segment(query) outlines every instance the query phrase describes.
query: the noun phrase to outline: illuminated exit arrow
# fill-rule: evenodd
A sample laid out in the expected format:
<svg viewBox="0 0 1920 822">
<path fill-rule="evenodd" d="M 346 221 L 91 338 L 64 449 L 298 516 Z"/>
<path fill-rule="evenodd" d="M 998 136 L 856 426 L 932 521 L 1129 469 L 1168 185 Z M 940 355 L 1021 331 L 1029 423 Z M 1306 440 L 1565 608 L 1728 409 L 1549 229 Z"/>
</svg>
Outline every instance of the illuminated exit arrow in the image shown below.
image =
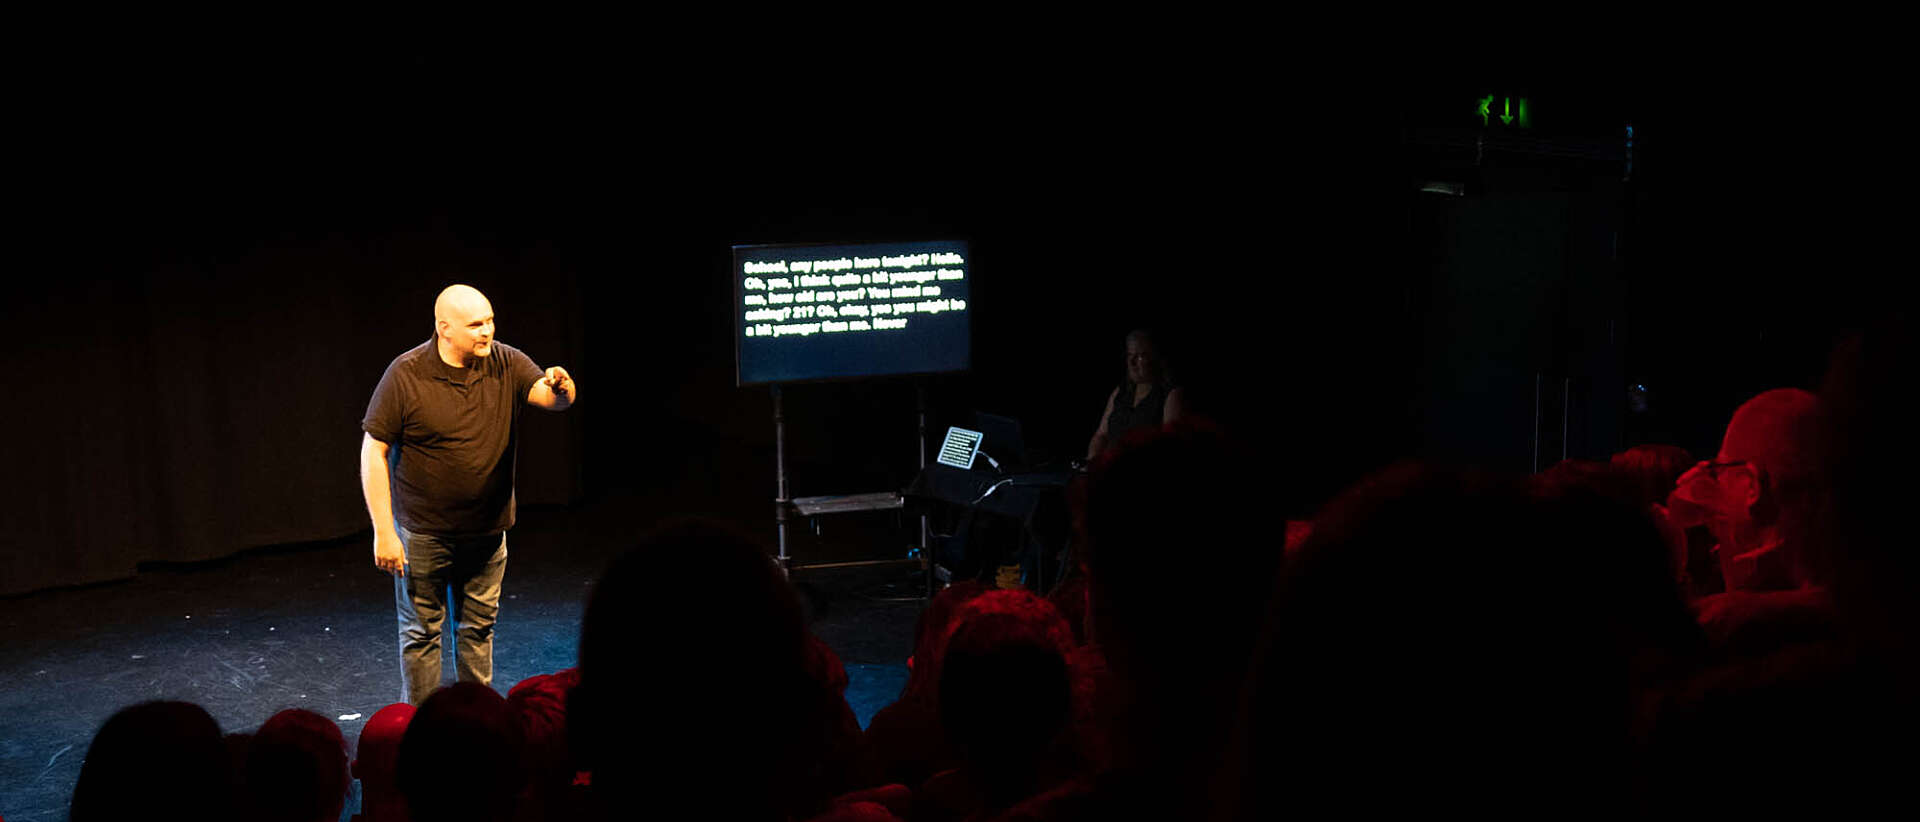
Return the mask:
<svg viewBox="0 0 1920 822">
<path fill-rule="evenodd" d="M 1494 96 L 1490 95 L 1479 101 L 1477 109 L 1477 114 L 1483 118 L 1483 127 L 1488 124 L 1489 110 Z"/>
<path fill-rule="evenodd" d="M 1500 118 L 1504 125 L 1510 125 L 1513 119 L 1511 115 L 1511 98 L 1506 98 L 1504 102 L 1505 104 L 1505 112 Z"/>
</svg>

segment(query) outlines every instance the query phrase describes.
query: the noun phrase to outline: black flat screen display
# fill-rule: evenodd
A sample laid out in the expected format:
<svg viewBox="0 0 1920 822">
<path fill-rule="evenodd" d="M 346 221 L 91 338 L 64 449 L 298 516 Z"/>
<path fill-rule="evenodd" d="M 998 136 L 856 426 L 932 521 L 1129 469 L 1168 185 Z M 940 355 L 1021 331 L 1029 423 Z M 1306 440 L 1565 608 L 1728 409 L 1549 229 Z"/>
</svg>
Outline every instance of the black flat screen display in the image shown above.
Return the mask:
<svg viewBox="0 0 1920 822">
<path fill-rule="evenodd" d="M 969 247 L 963 240 L 827 245 L 734 245 L 733 263 L 737 385 L 745 385 L 964 371 L 970 368 Z"/>
</svg>

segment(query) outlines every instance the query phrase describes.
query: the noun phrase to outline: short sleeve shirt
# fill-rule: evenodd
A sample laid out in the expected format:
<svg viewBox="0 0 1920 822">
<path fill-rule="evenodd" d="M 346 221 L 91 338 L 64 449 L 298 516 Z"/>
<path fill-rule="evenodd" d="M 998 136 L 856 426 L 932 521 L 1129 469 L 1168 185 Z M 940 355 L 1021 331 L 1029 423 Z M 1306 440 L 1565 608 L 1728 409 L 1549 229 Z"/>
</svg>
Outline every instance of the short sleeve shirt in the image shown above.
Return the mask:
<svg viewBox="0 0 1920 822">
<path fill-rule="evenodd" d="M 528 356 L 511 346 L 495 341 L 488 357 L 466 368 L 454 368 L 440 359 L 433 339 L 393 359 L 376 387 L 361 426 L 368 435 L 388 444 L 393 506 L 397 524 L 408 531 L 439 536 L 471 536 L 503 532 L 513 525 L 515 516 L 514 481 L 518 422 L 528 394 L 543 372 Z"/>
</svg>

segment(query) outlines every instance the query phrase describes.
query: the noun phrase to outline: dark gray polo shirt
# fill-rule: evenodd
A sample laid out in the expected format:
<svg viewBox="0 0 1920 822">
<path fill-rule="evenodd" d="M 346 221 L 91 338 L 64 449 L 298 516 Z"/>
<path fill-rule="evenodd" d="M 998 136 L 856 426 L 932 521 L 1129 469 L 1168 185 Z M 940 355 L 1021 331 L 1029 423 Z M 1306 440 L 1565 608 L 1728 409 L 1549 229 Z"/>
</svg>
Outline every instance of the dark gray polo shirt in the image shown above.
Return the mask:
<svg viewBox="0 0 1920 822">
<path fill-rule="evenodd" d="M 391 446 L 389 460 L 394 513 L 399 526 L 410 532 L 444 536 L 472 536 L 504 532 L 515 523 L 514 483 L 518 420 L 532 386 L 543 376 L 541 369 L 522 352 L 496 340 L 488 357 L 468 368 L 455 368 L 440 360 L 433 338 L 397 357 L 387 368 L 375 390 L 362 423 L 364 432 Z"/>
</svg>

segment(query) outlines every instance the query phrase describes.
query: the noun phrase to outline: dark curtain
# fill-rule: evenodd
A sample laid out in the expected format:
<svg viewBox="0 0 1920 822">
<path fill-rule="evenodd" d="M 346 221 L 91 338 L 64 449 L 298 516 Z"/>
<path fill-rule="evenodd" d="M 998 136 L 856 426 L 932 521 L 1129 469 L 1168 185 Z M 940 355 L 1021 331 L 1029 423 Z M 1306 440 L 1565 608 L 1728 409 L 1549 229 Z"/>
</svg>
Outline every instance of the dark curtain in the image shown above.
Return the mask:
<svg viewBox="0 0 1920 822">
<path fill-rule="evenodd" d="M 69 261 L 34 272 L 5 304 L 5 372 L 14 376 L 13 400 L 6 403 L 7 467 L 0 485 L 0 595 L 127 577 L 144 561 L 205 561 L 252 547 L 335 539 L 370 530 L 358 478 L 359 423 L 374 385 L 393 356 L 430 338 L 432 299 L 446 283 L 469 282 L 488 294 L 499 317 L 499 337 L 544 365 L 565 365 L 583 384 L 583 407 L 594 380 L 583 360 L 578 278 L 549 244 L 455 219 L 336 230 L 313 218 L 259 217 L 209 228 L 158 215 L 172 237 L 160 238 L 109 219 L 95 222 L 104 236 L 62 241 Z M 518 489 L 521 505 L 571 501 L 580 494 L 578 410 L 552 415 L 530 409 L 522 428 Z"/>
</svg>

